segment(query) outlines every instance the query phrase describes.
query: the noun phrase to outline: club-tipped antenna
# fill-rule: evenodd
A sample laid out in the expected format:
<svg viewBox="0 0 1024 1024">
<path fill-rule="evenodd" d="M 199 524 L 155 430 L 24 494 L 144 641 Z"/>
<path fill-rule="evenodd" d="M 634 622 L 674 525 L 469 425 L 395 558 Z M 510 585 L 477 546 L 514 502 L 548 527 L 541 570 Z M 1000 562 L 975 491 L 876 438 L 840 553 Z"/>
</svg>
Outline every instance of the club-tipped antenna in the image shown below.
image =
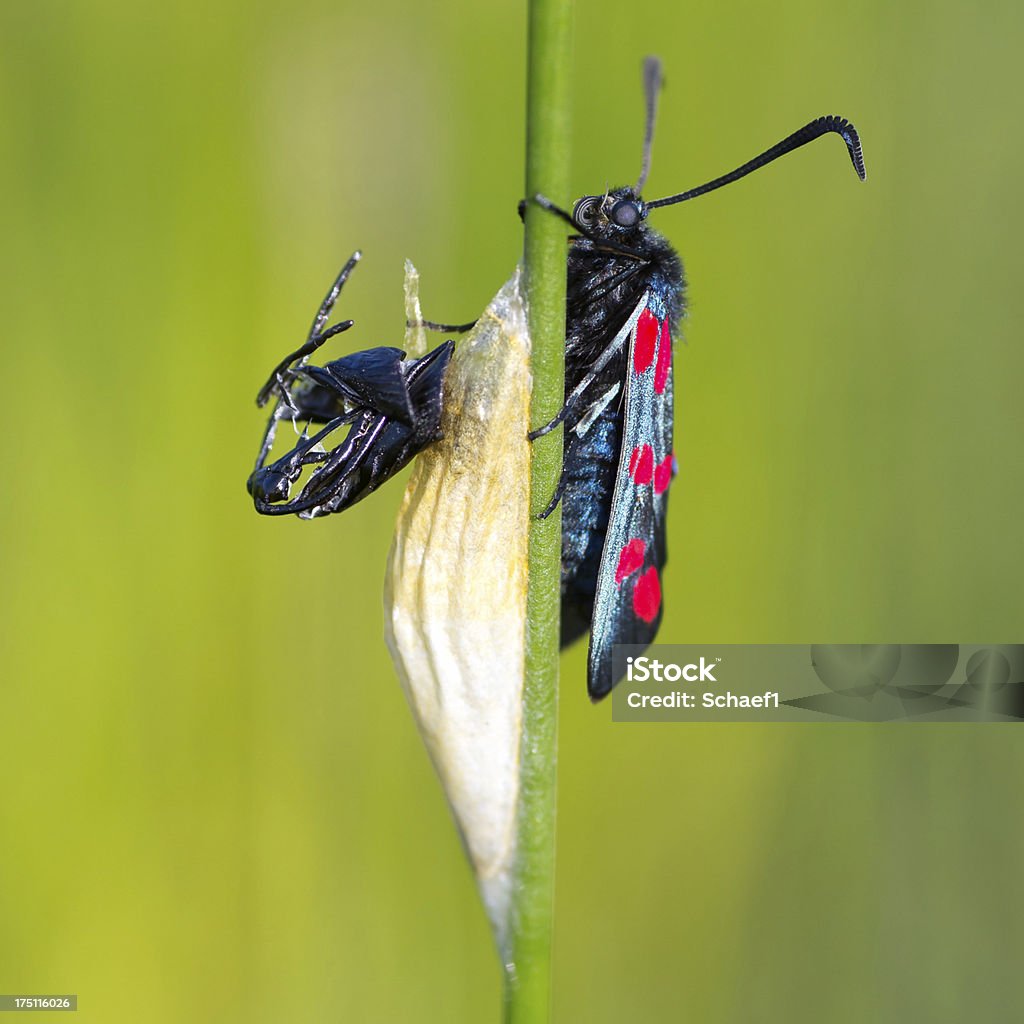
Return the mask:
<svg viewBox="0 0 1024 1024">
<path fill-rule="evenodd" d="M 826 134 L 834 132 L 840 135 L 846 144 L 855 170 L 861 180 L 867 179 L 860 139 L 858 133 L 852 124 L 844 118 L 832 115 L 817 118 L 761 154 L 729 173 L 699 186 L 669 197 L 646 203 L 648 209 L 679 203 L 707 193 L 737 180 L 782 156 Z"/>
<path fill-rule="evenodd" d="M 641 173 L 635 190 L 640 195 L 646 182 L 650 168 L 652 142 L 657 109 L 658 98 L 663 82 L 661 63 L 657 57 L 649 56 L 644 59 L 643 70 L 643 82 L 646 111 Z"/>
</svg>

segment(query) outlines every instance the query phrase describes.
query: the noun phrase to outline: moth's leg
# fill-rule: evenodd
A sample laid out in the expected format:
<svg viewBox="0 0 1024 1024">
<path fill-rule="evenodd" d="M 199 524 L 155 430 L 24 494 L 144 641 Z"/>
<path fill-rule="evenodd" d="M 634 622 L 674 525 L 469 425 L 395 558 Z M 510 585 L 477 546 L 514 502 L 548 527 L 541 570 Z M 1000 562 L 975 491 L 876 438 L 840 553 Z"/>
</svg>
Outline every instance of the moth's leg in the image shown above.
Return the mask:
<svg viewBox="0 0 1024 1024">
<path fill-rule="evenodd" d="M 576 234 L 570 241 L 580 237 L 588 239 L 598 246 L 599 251 L 628 256 L 647 263 L 647 255 L 636 249 L 620 245 L 592 234 L 574 221 L 570 213 L 558 206 L 541 194 L 537 194 L 531 198 L 538 206 L 554 214 L 571 226 Z M 521 200 L 519 206 L 520 216 L 525 215 L 526 200 Z"/>
<path fill-rule="evenodd" d="M 571 226 L 575 231 L 586 234 L 574 220 L 569 212 L 561 208 L 541 194 L 537 194 L 532 197 L 533 203 L 554 214 Z M 525 220 L 525 216 L 528 200 L 524 199 L 518 203 L 518 211 L 521 218 Z"/>
<path fill-rule="evenodd" d="M 291 488 L 301 474 L 303 466 L 329 458 L 328 453 L 312 452 L 328 434 L 352 419 L 351 415 L 337 417 L 311 438 L 305 433 L 293 450 L 268 466 L 262 465 L 267 453 L 261 451 L 261 458 L 247 482 L 247 488 L 254 500 L 256 510 L 262 514 L 280 514 Z M 269 446 L 265 443 L 265 448 L 269 451 Z"/>
<path fill-rule="evenodd" d="M 335 418 L 329 422 L 319 431 L 311 437 L 307 433 L 303 434 L 296 446 L 288 453 L 266 467 L 268 471 L 279 472 L 293 471 L 308 461 L 308 453 L 328 435 L 339 427 L 352 421 L 357 414 L 346 414 Z M 262 459 L 257 465 L 257 469 L 262 468 Z M 265 458 L 265 453 L 260 454 Z"/>
<path fill-rule="evenodd" d="M 284 413 L 285 406 L 283 401 L 279 400 L 269 418 L 254 469 L 255 474 L 262 469 L 267 456 L 273 447 L 276 435 L 277 426 Z"/>
<path fill-rule="evenodd" d="M 547 423 L 535 430 L 529 432 L 527 436 L 529 441 L 534 441 L 540 437 L 547 435 L 566 419 L 573 407 L 572 399 L 570 398 L 555 417 Z"/>
<path fill-rule="evenodd" d="M 471 330 L 477 324 L 476 320 L 463 324 L 446 324 L 425 320 L 416 321 L 406 320 L 406 328 L 413 328 L 422 327 L 429 331 L 443 333 L 465 333 Z"/>
<path fill-rule="evenodd" d="M 308 501 L 310 486 L 326 488 L 332 476 L 344 460 L 350 457 L 362 435 L 358 429 L 353 429 L 342 442 L 329 452 L 313 452 L 326 436 L 343 424 L 352 420 L 351 416 L 337 418 L 311 437 L 306 437 L 288 454 L 250 477 L 248 488 L 253 497 L 256 510 L 264 515 L 278 515 L 291 514 L 319 504 L 318 500 Z M 298 479 L 304 466 L 316 462 L 325 462 L 313 475 L 296 498 L 286 501 L 290 488 Z"/>
<path fill-rule="evenodd" d="M 297 498 L 288 504 L 288 512 L 301 513 L 326 504 L 335 497 L 344 481 L 361 466 L 370 453 L 374 445 L 389 423 L 387 417 L 364 414 L 362 422 L 350 432 L 345 441 L 330 453 L 327 462 L 313 474 Z M 329 508 L 328 513 L 337 509 Z"/>
<path fill-rule="evenodd" d="M 354 321 L 348 320 L 334 325 L 321 333 L 312 336 L 299 348 L 280 361 L 256 397 L 257 405 L 262 406 L 266 403 L 275 387 L 283 400 L 294 410 L 292 400 L 285 377 L 287 371 L 293 378 L 296 371 L 289 371 L 290 365 L 298 359 L 300 367 L 304 365 L 310 355 L 331 338 L 353 326 Z"/>
<path fill-rule="evenodd" d="M 308 436 L 304 433 L 299 443 L 293 451 L 269 467 L 265 467 L 265 462 L 275 442 L 278 424 L 290 410 L 288 405 L 282 397 L 276 404 L 267 424 L 254 469 L 247 483 L 248 490 L 253 493 L 254 488 L 263 492 L 267 490 L 263 481 L 272 480 L 276 477 L 287 476 L 288 470 L 282 472 L 279 468 L 283 461 L 294 472 L 294 457 L 300 448 L 305 452 L 310 446 L 305 445 Z M 339 417 L 336 423 L 326 428 L 327 432 L 344 422 L 344 417 Z M 311 444 L 315 445 L 321 436 L 326 436 L 324 431 Z M 307 458 L 301 458 L 299 462 L 306 462 Z"/>
<path fill-rule="evenodd" d="M 361 252 L 357 250 L 349 259 L 342 268 L 322 302 L 312 323 L 306 342 L 277 365 L 272 372 L 269 379 L 257 395 L 257 405 L 261 407 L 266 403 L 275 385 L 283 398 L 287 395 L 287 385 L 284 379 L 284 372 L 298 359 L 302 365 L 313 352 L 333 336 L 350 328 L 354 322 L 350 320 L 341 322 L 324 331 L 324 327 L 336 302 L 341 290 L 349 275 L 361 258 Z"/>
<path fill-rule="evenodd" d="M 629 331 L 621 330 L 592 364 L 587 374 L 570 394 L 558 414 L 546 424 L 528 433 L 528 439 L 532 441 L 549 433 L 565 420 L 574 409 L 602 370 L 622 347 L 629 336 Z"/>
<path fill-rule="evenodd" d="M 357 249 L 342 268 L 323 301 L 312 324 L 307 340 L 310 341 L 321 334 L 340 293 L 342 287 L 350 274 L 363 255 Z"/>
<path fill-rule="evenodd" d="M 550 516 L 557 507 L 563 496 L 567 486 L 567 475 L 564 463 L 559 480 L 554 493 L 547 507 L 540 513 L 534 517 L 538 520 L 544 520 Z"/>
<path fill-rule="evenodd" d="M 528 433 L 528 440 L 533 441 L 549 433 L 566 420 L 576 407 L 586 390 L 593 382 L 596 377 L 596 370 L 588 374 L 567 398 L 561 410 L 546 424 Z"/>
<path fill-rule="evenodd" d="M 404 418 L 381 414 L 375 404 L 352 433 L 357 450 L 342 460 L 334 459 L 315 473 L 302 497 L 315 499 L 318 505 L 310 515 L 323 515 L 342 510 L 382 483 L 409 462 L 415 455 L 442 436 L 440 425 L 443 398 L 442 389 L 444 375 L 456 344 L 450 339 L 423 357 L 402 364 L 412 404 L 412 416 Z M 365 467 L 367 475 L 355 479 L 360 489 L 355 495 L 347 483 L 357 470 Z M 309 517 L 300 511 L 300 517 Z"/>
</svg>

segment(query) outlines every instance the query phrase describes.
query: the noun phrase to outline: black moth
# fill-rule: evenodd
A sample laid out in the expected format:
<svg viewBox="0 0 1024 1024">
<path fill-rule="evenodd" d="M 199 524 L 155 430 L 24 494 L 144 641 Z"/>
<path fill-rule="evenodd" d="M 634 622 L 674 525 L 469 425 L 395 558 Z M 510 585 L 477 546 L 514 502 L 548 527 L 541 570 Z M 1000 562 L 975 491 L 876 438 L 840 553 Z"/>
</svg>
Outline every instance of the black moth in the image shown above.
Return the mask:
<svg viewBox="0 0 1024 1024">
<path fill-rule="evenodd" d="M 361 255 L 357 251 L 342 269 L 320 307 L 304 345 L 281 361 L 257 396 L 257 404 L 263 407 L 275 391 L 278 397 L 247 487 L 258 512 L 269 515 L 295 514 L 308 519 L 344 510 L 370 493 L 410 461 L 422 449 L 439 438 L 444 376 L 455 345 L 449 340 L 420 359 L 406 360 L 406 352 L 389 346 L 370 349 L 329 362 L 322 367 L 308 365 L 307 360 L 325 341 L 352 326 L 351 319 L 324 329 L 342 287 Z M 307 423 L 293 450 L 266 466 L 281 419 Z M 327 450 L 323 442 L 345 425 L 350 427 L 343 439 Z M 307 467 L 314 467 L 296 497 L 290 493 Z M 324 424 L 310 436 L 310 424 Z"/>
<path fill-rule="evenodd" d="M 685 201 L 726 185 L 829 132 L 843 137 L 857 174 L 866 178 L 860 142 L 852 123 L 836 116 L 820 117 L 737 169 L 696 188 L 649 203 L 640 194 L 647 177 L 657 96 L 661 82 L 660 63 L 651 57 L 643 65 L 647 115 L 641 175 L 637 184 L 579 198 L 570 214 L 540 195 L 533 200 L 570 224 L 566 320 L 565 404 L 556 418 L 529 436 L 535 438 L 565 424 L 565 442 L 562 478 L 544 516 L 563 502 L 562 574 L 562 647 L 572 643 L 589 629 L 588 692 L 594 702 L 607 695 L 618 681 L 612 658 L 614 644 L 649 645 L 655 638 L 662 616 L 661 573 L 665 565 L 667 489 L 677 469 L 673 446 L 673 343 L 684 308 L 684 267 L 669 242 L 645 225 L 649 210 Z M 398 422 L 374 392 L 362 390 L 361 420 L 343 444 L 327 454 L 297 500 L 286 501 L 290 488 L 312 456 L 316 441 L 344 421 L 337 416 L 315 438 L 303 438 L 291 454 L 264 468 L 277 421 L 286 414 L 323 421 L 308 414 L 339 395 L 346 410 L 353 407 L 337 373 L 330 383 L 304 361 L 322 341 L 351 323 L 320 333 L 348 267 L 327 299 L 305 345 L 281 364 L 260 395 L 264 402 L 275 385 L 281 395 L 250 483 L 258 511 L 312 516 L 343 509 L 387 479 L 432 439 L 441 405 L 442 374 L 451 352 L 450 341 L 420 361 L 388 365 L 413 388 L 415 367 L 432 359 L 437 372 L 423 378 L 418 393 L 425 412 Z M 314 383 L 297 392 L 288 382 L 302 376 Z M 379 357 L 374 357 L 374 387 L 385 373 Z M 465 330 L 473 325 L 426 324 L 439 330 Z M 402 422 L 401 443 L 383 429 Z M 348 463 L 357 460 L 359 472 L 353 484 Z M 367 441 L 371 423 L 382 432 Z"/>
<path fill-rule="evenodd" d="M 648 173 L 657 97 L 661 83 L 660 62 L 648 57 L 644 67 L 647 122 L 639 183 L 580 198 L 568 214 L 540 195 L 534 201 L 566 220 L 573 229 L 568 258 L 566 326 L 565 405 L 555 418 L 531 436 L 538 437 L 564 422 L 565 430 L 563 473 L 548 512 L 563 501 L 562 579 L 562 647 L 571 644 L 589 629 L 588 690 L 592 701 L 605 697 L 619 680 L 612 665 L 614 644 L 649 645 L 655 638 L 662 615 L 661 573 L 666 562 L 666 492 L 676 471 L 673 437 L 673 343 L 684 308 L 683 266 L 671 244 L 645 224 L 649 210 L 685 201 L 730 183 L 828 132 L 841 134 L 860 179 L 865 177 L 860 141 L 854 126 L 839 117 L 821 117 L 730 173 L 688 191 L 647 203 L 640 197 Z"/>
</svg>

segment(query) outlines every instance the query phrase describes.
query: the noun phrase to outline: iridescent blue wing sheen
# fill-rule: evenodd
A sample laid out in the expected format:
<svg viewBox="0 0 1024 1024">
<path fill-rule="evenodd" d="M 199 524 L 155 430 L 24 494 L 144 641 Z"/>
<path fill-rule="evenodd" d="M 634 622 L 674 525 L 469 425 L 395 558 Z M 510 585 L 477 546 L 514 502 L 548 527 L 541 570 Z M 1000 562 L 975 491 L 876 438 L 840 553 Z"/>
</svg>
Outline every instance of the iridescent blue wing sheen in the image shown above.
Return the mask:
<svg viewBox="0 0 1024 1024">
<path fill-rule="evenodd" d="M 667 491 L 674 474 L 672 340 L 667 308 L 656 290 L 647 290 L 623 328 L 629 336 L 623 409 L 622 441 L 608 525 L 599 568 L 591 628 L 588 667 L 588 692 L 593 701 L 606 696 L 618 681 L 613 670 L 613 646 L 617 644 L 649 645 L 655 638 L 662 616 L 661 573 L 667 559 L 666 542 Z"/>
</svg>

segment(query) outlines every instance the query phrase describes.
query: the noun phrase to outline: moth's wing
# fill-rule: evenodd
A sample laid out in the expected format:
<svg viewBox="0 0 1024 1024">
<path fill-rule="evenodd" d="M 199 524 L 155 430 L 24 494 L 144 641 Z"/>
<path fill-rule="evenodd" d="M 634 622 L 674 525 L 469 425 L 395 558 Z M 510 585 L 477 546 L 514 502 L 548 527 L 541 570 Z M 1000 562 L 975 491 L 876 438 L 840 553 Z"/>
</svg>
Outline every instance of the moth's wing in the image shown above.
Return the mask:
<svg viewBox="0 0 1024 1024">
<path fill-rule="evenodd" d="M 443 406 L 443 387 L 446 373 L 455 348 L 454 342 L 449 340 L 422 357 L 411 362 L 406 372 L 407 387 L 413 409 L 415 429 L 414 434 L 416 441 L 423 446 L 441 437 L 440 424 Z"/>
<path fill-rule="evenodd" d="M 378 347 L 372 349 L 356 352 L 327 363 L 324 367 L 306 366 L 301 369 L 300 374 L 324 388 L 332 389 L 340 396 L 390 418 L 412 425 L 414 414 L 409 395 L 404 362 L 405 352 L 395 347 Z"/>
<path fill-rule="evenodd" d="M 411 461 L 420 451 L 439 438 L 445 376 L 454 348 L 454 342 L 447 341 L 423 357 L 402 364 L 402 373 L 413 413 L 411 423 L 398 419 L 370 417 L 365 421 L 365 432 L 358 422 L 350 432 L 351 450 L 344 460 L 337 461 L 321 483 L 314 478 L 319 494 L 329 493 L 328 498 L 313 509 L 299 514 L 308 518 L 344 510 L 374 491 Z"/>
<path fill-rule="evenodd" d="M 314 518 L 345 510 L 369 494 L 409 463 L 416 454 L 439 437 L 444 378 L 455 344 L 449 340 L 419 360 L 402 361 L 399 349 L 381 348 L 360 352 L 320 367 L 307 366 L 302 371 L 309 388 L 291 396 L 301 416 L 315 408 L 310 397 L 328 391 L 352 403 L 360 390 L 365 394 L 365 407 L 334 416 L 321 430 L 310 436 L 303 434 L 293 449 L 270 465 L 260 467 L 251 475 L 248 486 L 258 512 L 269 515 L 297 514 L 302 518 Z M 290 493 L 307 467 L 314 467 L 295 498 Z M 346 426 L 345 437 L 338 439 Z"/>
<path fill-rule="evenodd" d="M 613 670 L 613 645 L 622 644 L 649 645 L 655 638 L 662 616 L 661 573 L 667 559 L 666 542 L 667 490 L 674 474 L 672 341 L 666 307 L 655 291 L 645 292 L 626 325 L 630 334 L 625 385 L 622 442 L 608 526 L 599 567 L 590 638 L 588 669 L 588 690 L 592 701 L 605 697 L 619 680 Z"/>
</svg>

